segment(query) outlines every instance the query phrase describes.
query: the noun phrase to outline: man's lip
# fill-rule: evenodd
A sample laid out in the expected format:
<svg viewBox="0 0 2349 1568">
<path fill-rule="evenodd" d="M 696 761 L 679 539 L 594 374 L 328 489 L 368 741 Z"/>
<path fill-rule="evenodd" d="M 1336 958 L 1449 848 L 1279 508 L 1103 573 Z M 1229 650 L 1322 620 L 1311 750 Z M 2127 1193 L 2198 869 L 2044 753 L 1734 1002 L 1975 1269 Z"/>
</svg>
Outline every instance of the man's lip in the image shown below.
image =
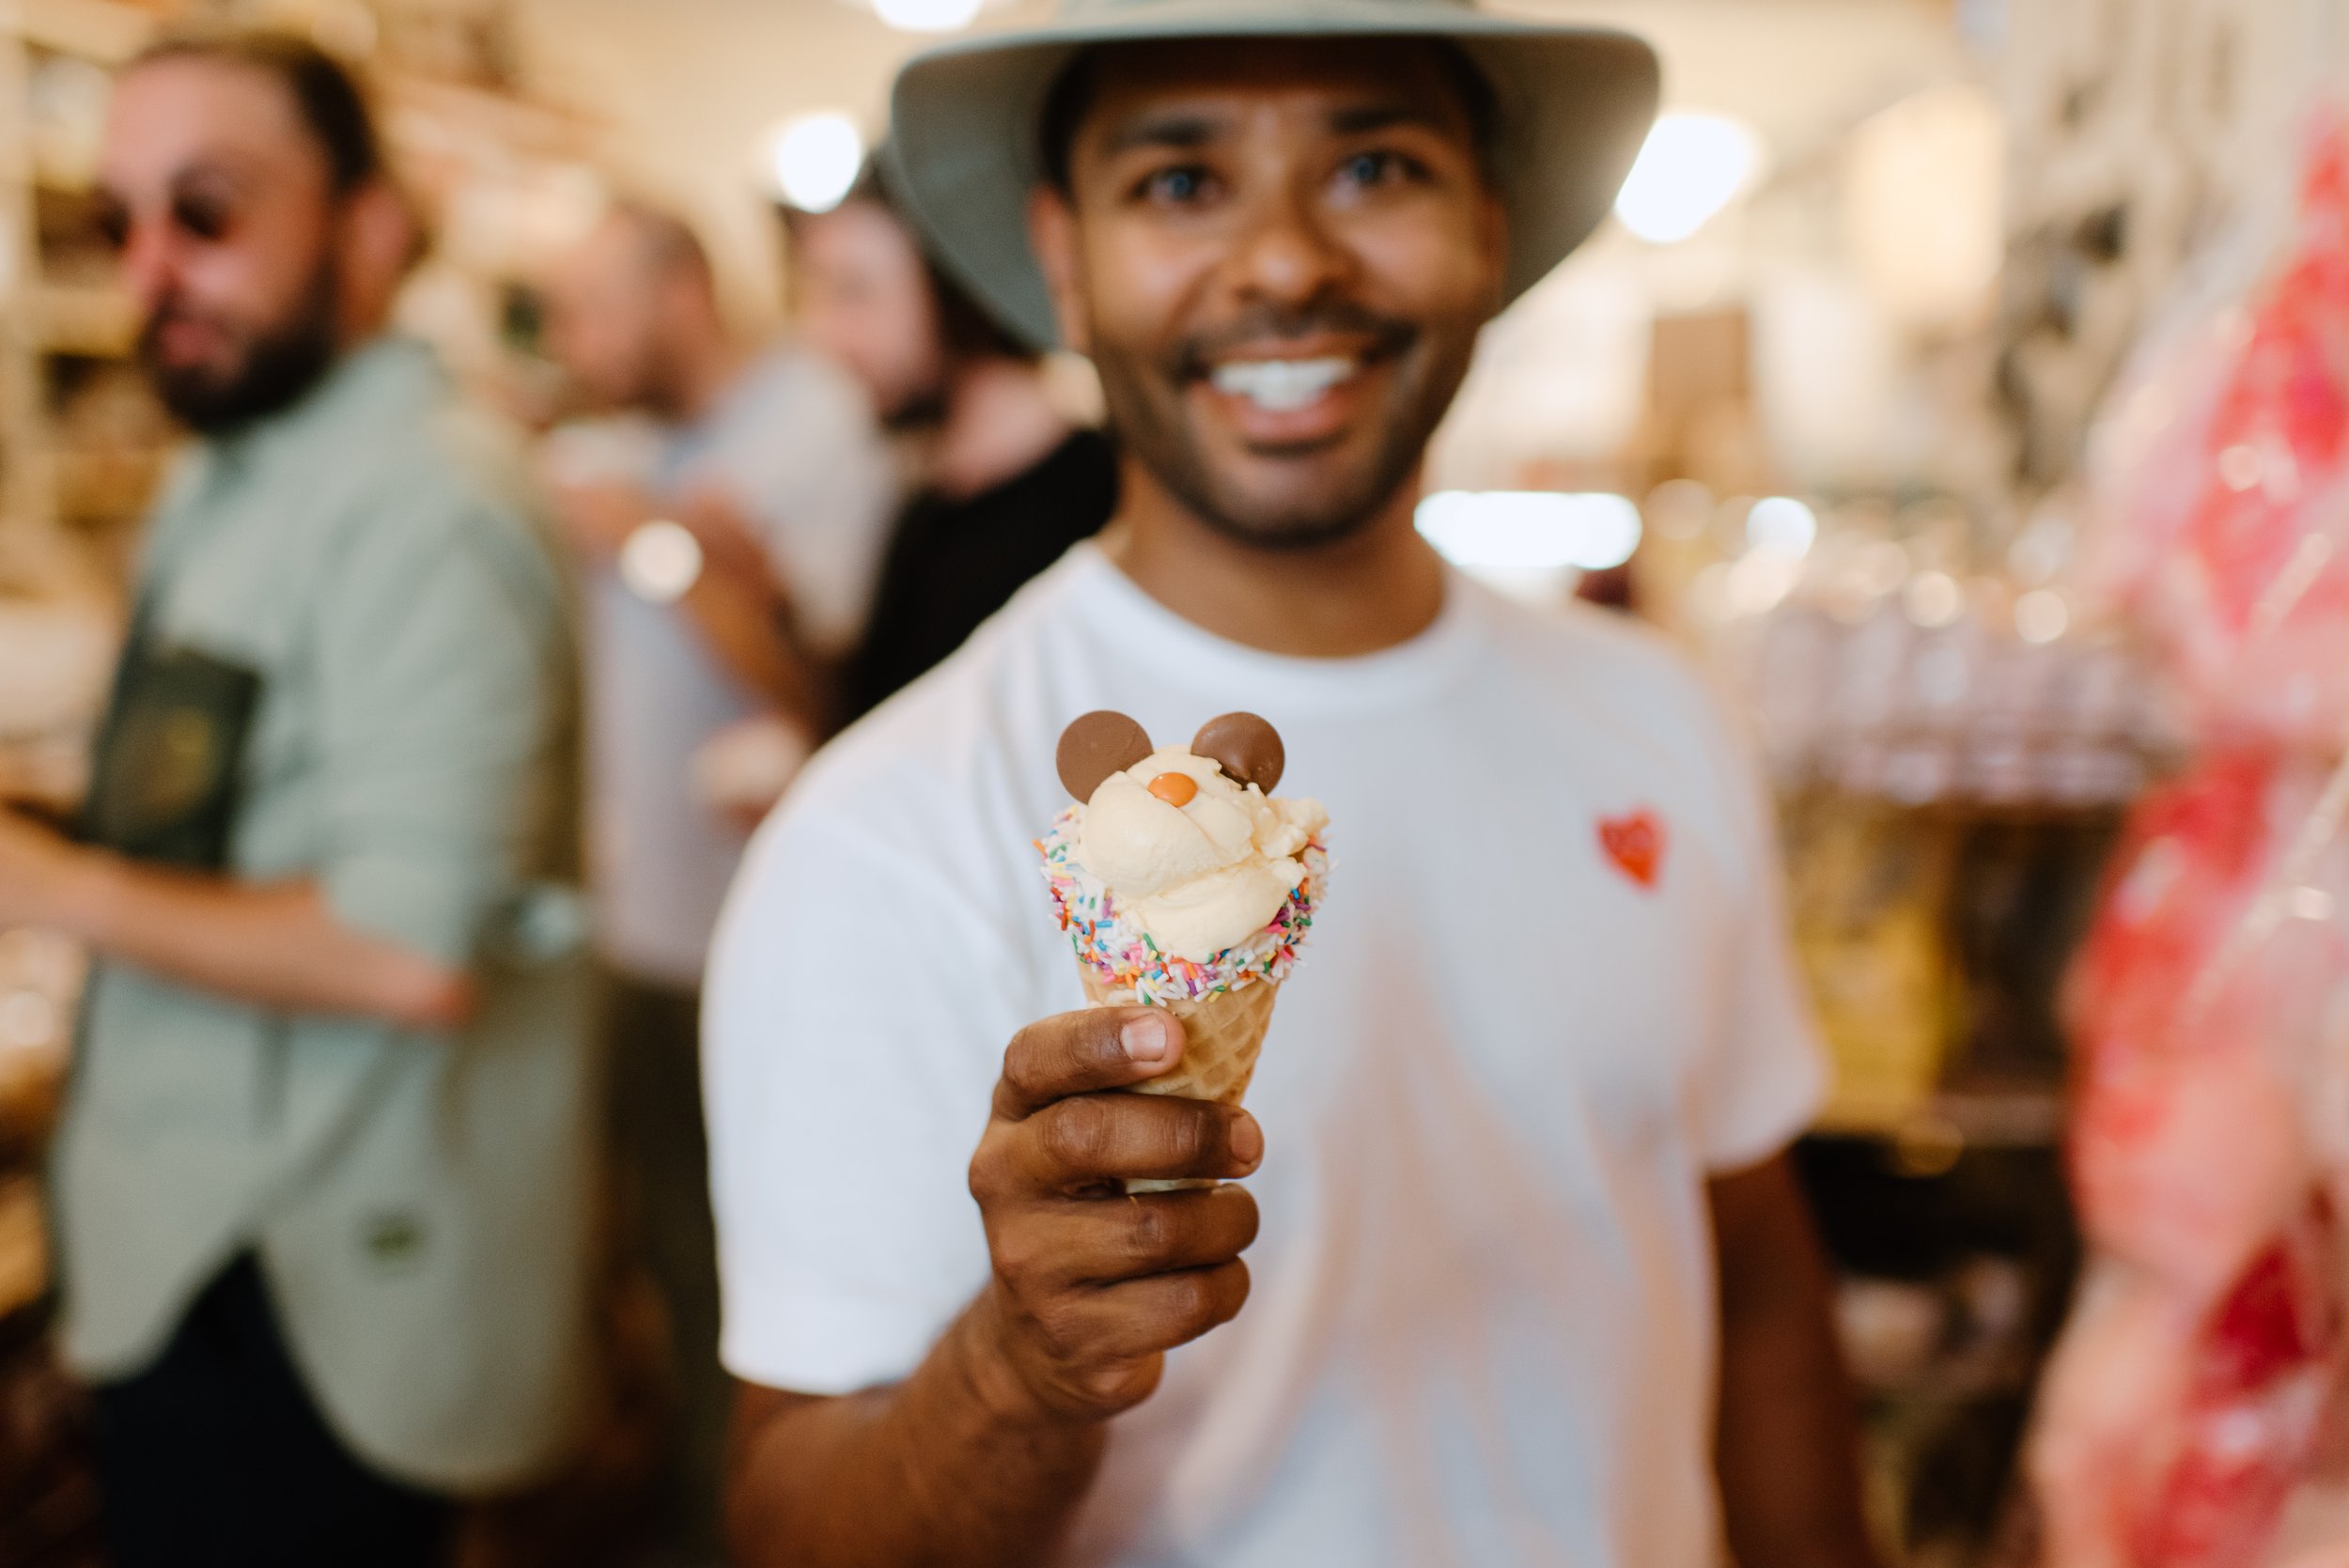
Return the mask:
<svg viewBox="0 0 2349 1568">
<path fill-rule="evenodd" d="M 1387 356 L 1379 345 L 1359 338 L 1332 338 L 1329 339 L 1291 339 L 1237 346 L 1198 357 L 1193 363 L 1193 379 L 1205 379 L 1222 366 L 1344 360 L 1366 366 Z"/>
<path fill-rule="evenodd" d="M 210 323 L 191 317 L 175 316 L 163 318 L 150 329 L 149 334 L 156 347 L 165 354 L 202 352 L 219 342 L 224 334 Z"/>
<path fill-rule="evenodd" d="M 1195 382 L 1196 391 L 1247 445 L 1269 455 L 1303 456 L 1341 438 L 1357 418 L 1373 365 L 1358 361 L 1351 372 L 1297 409 L 1268 407 L 1239 392 L 1227 392 L 1217 386 L 1211 373 Z"/>
</svg>

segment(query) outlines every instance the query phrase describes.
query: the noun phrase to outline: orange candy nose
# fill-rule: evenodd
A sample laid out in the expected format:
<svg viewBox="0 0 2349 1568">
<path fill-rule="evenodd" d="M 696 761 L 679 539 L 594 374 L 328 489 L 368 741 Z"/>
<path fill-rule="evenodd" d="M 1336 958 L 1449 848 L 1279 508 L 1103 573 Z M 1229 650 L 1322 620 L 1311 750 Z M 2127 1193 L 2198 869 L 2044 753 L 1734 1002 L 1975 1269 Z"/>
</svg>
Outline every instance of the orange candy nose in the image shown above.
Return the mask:
<svg viewBox="0 0 2349 1568">
<path fill-rule="evenodd" d="M 1196 782 L 1185 773 L 1170 771 L 1157 775 L 1146 787 L 1153 796 L 1177 808 L 1184 806 L 1197 795 Z"/>
</svg>

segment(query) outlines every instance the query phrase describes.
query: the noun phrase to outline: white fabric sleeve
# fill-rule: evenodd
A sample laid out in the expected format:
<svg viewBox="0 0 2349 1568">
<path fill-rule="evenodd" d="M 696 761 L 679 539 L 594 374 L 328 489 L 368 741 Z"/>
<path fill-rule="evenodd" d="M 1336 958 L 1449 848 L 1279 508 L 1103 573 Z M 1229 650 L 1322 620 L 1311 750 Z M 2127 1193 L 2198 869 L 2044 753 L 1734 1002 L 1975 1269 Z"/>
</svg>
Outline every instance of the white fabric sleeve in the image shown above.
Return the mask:
<svg viewBox="0 0 2349 1568">
<path fill-rule="evenodd" d="M 899 500 L 898 465 L 859 384 L 810 352 L 794 351 L 766 429 L 742 454 L 740 504 L 747 508 L 787 594 L 803 636 L 819 653 L 844 654 L 863 632 Z"/>
<path fill-rule="evenodd" d="M 721 1359 L 737 1377 L 770 1387 L 815 1394 L 841 1394 L 905 1376 L 988 1278 L 985 1238 L 966 1181 L 1009 1032 L 990 936 L 1003 918 L 976 908 L 910 853 L 832 814 L 787 808 L 754 840 L 719 927 L 704 994 L 704 1073 L 722 1290 Z"/>
<path fill-rule="evenodd" d="M 1728 812 L 1737 862 L 1732 875 L 1740 893 L 1726 933 L 1721 973 L 1723 987 L 1700 1095 L 1698 1148 L 1709 1171 L 1727 1173 L 1758 1164 L 1781 1151 L 1812 1124 L 1825 1100 L 1830 1073 L 1811 1006 L 1791 950 L 1784 905 L 1783 874 L 1770 805 L 1757 768 L 1708 700 L 1704 706 L 1705 738 Z"/>
</svg>

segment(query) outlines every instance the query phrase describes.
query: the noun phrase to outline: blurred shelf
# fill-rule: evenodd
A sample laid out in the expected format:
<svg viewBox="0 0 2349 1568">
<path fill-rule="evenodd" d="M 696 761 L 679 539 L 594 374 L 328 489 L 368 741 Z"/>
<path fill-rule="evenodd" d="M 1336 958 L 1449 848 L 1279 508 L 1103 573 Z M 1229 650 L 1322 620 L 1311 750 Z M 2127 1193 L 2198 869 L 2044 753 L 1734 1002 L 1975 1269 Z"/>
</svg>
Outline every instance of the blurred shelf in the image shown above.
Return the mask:
<svg viewBox="0 0 2349 1568">
<path fill-rule="evenodd" d="M 436 153 L 452 135 L 547 156 L 572 158 L 586 156 L 599 121 L 587 112 L 542 101 L 519 97 L 490 87 L 390 69 L 375 72 L 386 110 L 386 129 L 392 140 L 412 153 Z"/>
<path fill-rule="evenodd" d="M 97 285 L 45 283 L 32 290 L 31 318 L 35 341 L 43 352 L 96 358 L 124 358 L 135 349 L 137 335 L 137 312 L 128 296 L 117 289 Z"/>
<path fill-rule="evenodd" d="M 2007 1352 L 1986 1355 L 1957 1355 L 1937 1359 L 1914 1374 L 1888 1384 L 1863 1384 L 1859 1391 L 1864 1399 L 1889 1405 L 1969 1405 L 1997 1400 L 2020 1400 L 2030 1396 L 2035 1378 L 2034 1358 L 2018 1353 Z"/>
<path fill-rule="evenodd" d="M 108 66 L 131 59 L 154 35 L 163 20 L 153 10 L 120 0 L 17 0 L 17 29 L 26 43 L 56 53 L 72 54 Z"/>
<path fill-rule="evenodd" d="M 2059 1086 L 1953 1087 L 1938 1091 L 1922 1104 L 1878 1107 L 1853 1105 L 1833 1107 L 1812 1130 L 1814 1137 L 1867 1140 L 1892 1143 L 1904 1165 L 1921 1174 L 1939 1173 L 1968 1149 L 2047 1149 L 2061 1145 L 2066 1126 L 2066 1097 Z"/>
<path fill-rule="evenodd" d="M 28 1175 L 0 1180 L 0 1318 L 38 1302 L 45 1292 L 48 1281 L 48 1260 L 42 1205 L 39 1187 Z"/>
</svg>

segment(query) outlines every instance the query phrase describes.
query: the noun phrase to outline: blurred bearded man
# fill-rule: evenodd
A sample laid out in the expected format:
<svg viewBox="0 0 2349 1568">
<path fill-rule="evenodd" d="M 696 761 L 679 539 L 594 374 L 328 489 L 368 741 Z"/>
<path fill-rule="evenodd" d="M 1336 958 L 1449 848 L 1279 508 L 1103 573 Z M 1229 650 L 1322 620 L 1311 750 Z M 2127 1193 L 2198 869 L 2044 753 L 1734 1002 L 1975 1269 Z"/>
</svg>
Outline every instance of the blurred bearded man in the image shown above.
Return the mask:
<svg viewBox="0 0 2349 1568">
<path fill-rule="evenodd" d="M 356 83 L 309 44 L 229 34 L 166 41 L 131 65 L 116 85 L 99 192 L 159 394 L 200 439 L 155 517 L 78 845 L 0 815 L 0 924 L 59 928 L 97 955 L 54 1172 L 66 1356 L 93 1384 L 109 1560 L 119 1568 L 159 1565 L 431 1564 L 443 1558 L 454 1496 L 516 1484 L 558 1460 L 582 1407 L 591 1109 L 582 914 L 566 884 L 571 708 L 562 595 L 490 432 L 459 411 L 429 353 L 383 331 L 417 240 Z"/>
</svg>

